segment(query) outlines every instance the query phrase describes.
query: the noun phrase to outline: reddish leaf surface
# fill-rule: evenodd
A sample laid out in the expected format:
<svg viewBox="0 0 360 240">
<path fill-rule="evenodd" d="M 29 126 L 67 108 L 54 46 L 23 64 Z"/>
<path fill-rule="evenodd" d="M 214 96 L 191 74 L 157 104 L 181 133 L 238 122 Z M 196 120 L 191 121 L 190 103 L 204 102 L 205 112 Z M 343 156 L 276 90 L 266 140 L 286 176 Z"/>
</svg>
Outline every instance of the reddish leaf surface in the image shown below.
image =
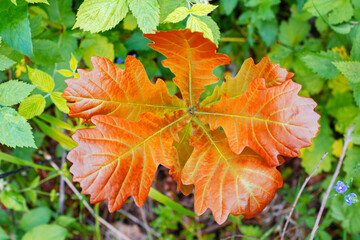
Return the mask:
<svg viewBox="0 0 360 240">
<path fill-rule="evenodd" d="M 311 140 L 317 133 L 319 115 L 313 111 L 317 104 L 312 99 L 297 96 L 301 86 L 291 80 L 293 74 L 264 58 L 259 64 L 254 64 L 253 60 L 247 59 L 235 78 L 230 78 L 209 97 L 199 104 L 199 98 L 206 85 L 214 83 L 218 80 L 212 73 L 214 68 L 230 62 L 229 57 L 215 53 L 216 47 L 210 40 L 204 38 L 201 33 L 192 33 L 188 29 L 144 35 L 155 42 L 150 46 L 167 57 L 162 63 L 175 74 L 174 82 L 179 86 L 184 101 L 169 94 L 163 81 L 159 79 L 155 85 L 150 82 L 141 63 L 133 57 L 128 57 L 125 63 L 125 70 L 118 69 L 108 59 L 95 57 L 92 60 L 95 70 L 91 71 L 79 70 L 81 78 L 67 80 L 68 87 L 62 95 L 69 101 L 70 115 L 92 121 L 96 128 L 77 131 L 72 138 L 80 144 L 68 154 L 68 159 L 74 164 L 71 168 L 75 181 L 79 181 L 84 194 L 90 194 L 92 202 L 108 200 L 110 212 L 119 209 L 129 196 L 134 196 L 135 201 L 140 207 L 147 196 L 158 165 L 161 164 L 170 169 L 170 173 L 178 183 L 178 189 L 187 194 L 191 193 L 195 185 L 195 210 L 200 215 L 209 207 L 217 222 L 223 223 L 229 214 L 251 217 L 261 212 L 266 205 L 273 199 L 275 192 L 282 184 L 281 174 L 273 167 L 281 163 L 282 156 L 294 157 L 299 155 L 299 149 L 311 145 Z"/>
<path fill-rule="evenodd" d="M 226 77 L 226 81 L 219 87 L 217 86 L 214 91 L 212 95 L 208 97 L 201 102 L 201 106 L 211 105 L 219 101 L 222 95 L 226 94 L 229 98 L 236 98 L 242 95 L 247 89 L 249 85 L 254 79 L 259 78 L 263 78 L 265 81 L 266 87 L 270 87 L 282 84 L 284 82 L 291 79 L 294 75 L 294 73 L 290 72 L 283 68 L 280 68 L 280 65 L 276 63 L 271 64 L 269 57 L 265 57 L 257 64 L 255 64 L 252 58 L 246 59 L 237 75 L 233 79 L 229 76 Z"/>
<path fill-rule="evenodd" d="M 185 30 L 165 32 L 158 32 L 155 34 L 145 34 L 144 36 L 155 42 L 153 44 L 149 44 L 150 47 L 166 56 L 168 60 L 163 60 L 162 64 L 170 69 L 175 75 L 174 82 L 179 88 L 185 102 L 188 107 L 197 107 L 201 93 L 205 90 L 204 86 L 211 84 L 216 83 L 219 79 L 213 75 L 212 71 L 218 66 L 225 65 L 230 63 L 230 58 L 223 54 L 215 53 L 216 45 L 208 39 L 203 37 L 203 34 L 198 32 L 192 32 L 188 29 Z"/>
<path fill-rule="evenodd" d="M 69 115 L 73 117 L 79 117 L 87 120 L 96 115 L 110 115 L 132 120 L 138 120 L 142 112 L 151 112 L 160 116 L 181 109 L 186 109 L 185 104 L 175 96 L 170 97 L 165 84 L 160 78 L 155 85 L 150 82 L 147 76 L 144 68 L 140 61 L 132 56 L 127 56 L 125 63 L 125 70 L 118 68 L 109 60 L 105 58 L 96 57 L 92 57 L 93 71 L 78 70 L 81 79 L 72 79 L 66 80 L 67 87 L 62 96 L 67 100 L 70 111 Z"/>
<path fill-rule="evenodd" d="M 202 121 L 209 123 L 212 130 L 223 127 L 229 142 L 231 148 L 235 153 L 240 154 L 245 147 L 249 147 L 266 160 L 270 166 L 275 166 L 279 165 L 278 155 L 296 157 L 300 155 L 299 149 L 303 147 L 307 147 L 312 144 L 311 139 L 316 136 L 319 128 L 318 121 L 320 117 L 313 109 L 317 106 L 316 102 L 310 98 L 300 97 L 297 95 L 302 86 L 289 80 L 278 86 L 266 88 L 264 79 L 258 78 L 253 81 L 249 86 L 246 92 L 240 97 L 235 99 L 231 99 L 224 94 L 219 103 L 206 107 L 201 108 L 197 113 Z"/>
<path fill-rule="evenodd" d="M 108 200 L 108 207 L 110 212 L 120 209 L 126 201 L 128 197 L 133 196 L 136 204 L 140 207 L 145 202 L 151 186 L 158 165 L 162 164 L 172 169 L 173 159 L 176 155 L 175 149 L 172 145 L 174 140 L 178 140 L 177 134 L 183 126 L 187 124 L 189 117 L 183 112 L 177 112 L 172 116 L 167 116 L 160 118 L 153 114 L 149 113 L 144 113 L 140 121 L 135 122 L 112 116 L 94 116 L 91 120 L 96 126 L 96 128 L 79 130 L 73 135 L 73 139 L 80 145 L 69 152 L 67 157 L 73 164 L 69 171 L 73 174 L 73 181 L 79 181 L 82 189 L 82 193 L 91 195 L 90 199 L 91 203 Z"/>
<path fill-rule="evenodd" d="M 275 191 L 282 186 L 282 178 L 280 173 L 273 167 L 269 167 L 261 157 L 247 147 L 240 155 L 233 153 L 229 147 L 227 139 L 223 131 L 217 130 L 212 132 L 204 126 L 201 122 L 197 120 L 197 124 L 194 124 L 193 133 L 191 143 L 195 148 L 183 171 L 182 179 L 185 184 L 195 184 L 195 210 L 198 215 L 203 214 L 208 207 L 212 211 L 215 219 L 218 224 L 222 224 L 227 218 L 230 213 L 234 215 L 243 215 L 248 218 L 250 218 L 260 213 L 271 201 L 275 195 Z"/>
</svg>

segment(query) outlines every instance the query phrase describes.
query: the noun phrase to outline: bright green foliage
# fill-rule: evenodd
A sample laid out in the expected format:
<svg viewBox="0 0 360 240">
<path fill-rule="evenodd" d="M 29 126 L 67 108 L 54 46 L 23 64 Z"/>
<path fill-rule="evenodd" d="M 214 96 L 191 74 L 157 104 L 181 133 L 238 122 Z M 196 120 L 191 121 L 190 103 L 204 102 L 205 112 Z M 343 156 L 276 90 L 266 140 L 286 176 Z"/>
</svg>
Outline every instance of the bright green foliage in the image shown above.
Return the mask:
<svg viewBox="0 0 360 240">
<path fill-rule="evenodd" d="M 189 14 L 190 13 L 188 8 L 184 7 L 180 7 L 176 9 L 171 13 L 170 13 L 164 21 L 165 22 L 169 22 L 176 23 L 180 21 L 181 21 L 186 18 Z"/>
<path fill-rule="evenodd" d="M 283 44 L 290 47 L 293 47 L 297 45 L 303 41 L 309 33 L 310 31 L 310 25 L 306 22 L 300 20 L 296 18 L 290 18 L 288 22 L 283 21 L 280 26 L 279 41 Z"/>
<path fill-rule="evenodd" d="M 221 0 L 220 3 L 221 8 L 224 9 L 225 14 L 228 16 L 233 12 L 236 7 L 238 3 L 238 0 Z"/>
<path fill-rule="evenodd" d="M 78 62 L 72 52 L 71 54 L 71 58 L 69 63 L 70 69 L 74 72 L 76 70 L 78 63 Z"/>
<path fill-rule="evenodd" d="M 56 240 L 64 240 L 66 239 L 67 229 L 58 225 L 52 224 L 44 224 L 46 225 L 41 225 L 32 229 L 32 230 L 26 233 L 22 239 L 23 240 L 32 240 L 36 239 L 37 240 L 49 240 L 47 239 Z"/>
<path fill-rule="evenodd" d="M 72 77 L 74 74 L 72 71 L 64 69 L 60 69 L 62 70 L 58 70 L 56 71 L 65 77 Z"/>
<path fill-rule="evenodd" d="M 350 82 L 356 84 L 356 83 L 360 83 L 360 62 L 355 62 L 344 61 L 340 62 L 334 62 L 334 64 L 341 73 L 346 77 L 347 77 Z"/>
<path fill-rule="evenodd" d="M 159 8 L 160 8 L 158 3 L 157 0 L 132 0 L 127 2 L 129 2 L 129 7 L 137 20 L 138 25 L 141 30 L 145 33 L 150 33 L 154 31 L 152 30 L 156 30 L 156 29 L 159 24 Z"/>
<path fill-rule="evenodd" d="M 345 230 L 346 231 L 356 235 L 360 230 L 360 208 L 356 205 L 349 206 L 345 204 L 344 205 L 344 200 L 342 195 L 338 194 L 340 195 L 330 200 L 331 204 L 330 209 L 331 207 L 331 215 L 334 219 L 338 220 L 341 225 Z"/>
<path fill-rule="evenodd" d="M 356 34 L 356 35 L 353 42 L 353 46 L 351 50 L 351 59 L 354 61 L 360 61 L 360 28 L 358 27 Z"/>
<path fill-rule="evenodd" d="M 190 10 L 190 13 L 198 16 L 205 16 L 207 15 L 217 8 L 218 7 L 210 4 L 199 3 L 192 6 Z"/>
<path fill-rule="evenodd" d="M 86 45 L 86 49 L 83 53 L 83 58 L 87 66 L 92 66 L 91 63 L 91 58 L 92 56 L 96 56 L 105 57 L 112 60 L 115 58 L 114 44 L 113 43 L 109 43 L 107 38 L 103 36 L 96 34 L 96 35 L 89 38 L 84 41 L 80 47 L 85 47 Z"/>
<path fill-rule="evenodd" d="M 159 0 L 160 12 L 160 21 L 161 23 L 164 22 L 164 21 L 170 13 L 171 13 L 176 9 L 180 7 L 184 7 L 188 8 L 188 5 L 186 0 L 175 0 L 171 1 L 167 0 Z"/>
<path fill-rule="evenodd" d="M 32 95 L 20 103 L 19 110 L 19 114 L 26 118 L 26 119 L 30 119 L 36 116 L 42 114 L 45 108 L 46 102 L 42 95 L 38 94 L 35 95 Z"/>
<path fill-rule="evenodd" d="M 208 38 L 213 41 L 213 35 L 211 30 L 207 25 L 207 24 L 202 21 L 197 17 L 194 16 L 190 16 L 187 21 L 186 27 L 190 29 L 195 32 L 195 31 L 204 33 L 204 37 Z"/>
<path fill-rule="evenodd" d="M 27 3 L 24 1 L 19 2 L 16 6 L 8 0 L 0 0 L 0 14 L 1 18 L 0 25 L 0 35 L 5 43 L 9 44 L 13 48 L 18 51 L 30 56 L 32 55 L 32 44 L 31 39 L 30 26 L 28 18 Z M 16 31 L 13 30 L 16 29 Z"/>
<path fill-rule="evenodd" d="M 2 107 L 0 110 L 0 143 L 6 145 L 10 147 L 32 147 L 36 148 L 32 133 L 30 124 L 26 120 L 26 119 L 17 113 L 14 109 L 6 107 Z"/>
<path fill-rule="evenodd" d="M 137 21 L 135 17 L 131 14 L 128 14 L 125 18 L 123 23 L 123 27 L 125 30 L 129 30 L 132 31 L 136 29 L 137 27 Z"/>
<path fill-rule="evenodd" d="M 19 103 L 25 99 L 31 92 L 35 87 L 35 86 L 19 81 L 15 80 L 14 80 L 13 80 L 0 84 L 0 105 L 5 106 L 11 106 Z"/>
<path fill-rule="evenodd" d="M 0 54 L 0 71 L 6 70 L 7 69 L 14 65 L 16 63 L 13 60 L 8 58 L 7 56 Z"/>
<path fill-rule="evenodd" d="M 28 209 L 26 205 L 26 201 L 25 198 L 19 193 L 11 190 L 9 191 L 2 191 L 0 194 L 0 201 L 6 208 L 15 210 L 16 211 L 27 211 Z"/>
<path fill-rule="evenodd" d="M 301 165 L 304 169 L 306 173 L 310 174 L 314 169 L 317 163 L 321 158 L 325 152 L 332 153 L 332 146 L 334 142 L 334 138 L 332 136 L 332 131 L 329 125 L 329 121 L 328 117 L 323 113 L 319 122 L 321 126 L 317 137 L 313 140 L 313 144 L 311 147 L 307 148 L 301 150 L 301 156 L 302 158 Z M 330 153 L 322 162 L 317 171 L 315 175 L 325 171 L 327 172 L 331 170 L 331 165 L 334 159 Z"/>
<path fill-rule="evenodd" d="M 23 215 L 20 221 L 19 226 L 22 230 L 29 231 L 34 228 L 40 225 L 46 224 L 50 221 L 51 215 L 51 211 L 49 208 L 45 207 L 38 207 L 40 208 L 35 208 L 29 211 Z"/>
<path fill-rule="evenodd" d="M 74 27 L 75 28 L 79 27 L 84 30 L 93 33 L 104 31 L 108 30 L 115 27 L 126 15 L 128 11 L 127 0 L 85 0 L 82 5 L 81 5 L 77 14 L 77 18 Z"/>
<path fill-rule="evenodd" d="M 340 55 L 336 52 L 330 51 L 326 52 L 312 53 L 309 53 L 301 57 L 302 60 L 306 65 L 309 68 L 314 72 L 318 74 L 322 77 L 328 79 L 330 79 L 336 77 L 339 73 L 339 71 L 334 67 L 333 62 L 336 61 L 341 60 L 341 59 Z"/>
<path fill-rule="evenodd" d="M 63 61 L 60 48 L 59 47 L 55 42 L 47 40 L 33 40 L 33 54 L 32 61 L 39 63 L 37 64 L 46 65 L 52 65 L 55 63 L 61 62 Z"/>
<path fill-rule="evenodd" d="M 360 147 L 353 147 L 350 149 L 348 149 L 343 165 L 343 170 L 345 171 L 346 175 L 346 180 L 350 180 L 352 181 L 359 182 L 360 180 L 360 174 L 359 176 L 360 168 L 360 163 L 359 159 L 360 153 Z"/>
<path fill-rule="evenodd" d="M 54 81 L 51 77 L 51 76 L 46 73 L 42 71 L 37 69 L 33 69 L 28 66 L 27 68 L 30 81 L 40 90 L 47 93 L 51 93 L 55 86 Z"/>
<path fill-rule="evenodd" d="M 70 110 L 66 104 L 66 100 L 63 98 L 61 96 L 62 93 L 60 92 L 55 92 L 51 93 L 50 97 L 52 101 L 59 110 L 65 113 L 69 113 Z"/>
</svg>

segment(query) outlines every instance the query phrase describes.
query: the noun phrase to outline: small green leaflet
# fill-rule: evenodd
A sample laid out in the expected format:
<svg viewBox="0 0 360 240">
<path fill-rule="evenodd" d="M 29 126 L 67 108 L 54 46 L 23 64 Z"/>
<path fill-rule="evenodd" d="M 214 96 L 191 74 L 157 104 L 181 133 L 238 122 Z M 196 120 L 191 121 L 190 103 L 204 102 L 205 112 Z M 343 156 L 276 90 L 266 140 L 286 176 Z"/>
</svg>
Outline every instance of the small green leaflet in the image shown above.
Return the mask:
<svg viewBox="0 0 360 240">
<path fill-rule="evenodd" d="M 190 10 L 190 13 L 198 16 L 205 16 L 207 15 L 217 8 L 217 6 L 209 4 L 200 3 L 192 6 Z"/>
<path fill-rule="evenodd" d="M 130 1 L 129 2 L 129 7 L 137 20 L 138 25 L 141 30 L 145 33 L 150 33 L 154 31 L 152 30 L 156 30 L 156 29 L 159 24 L 160 12 L 160 7 L 157 1 L 158 0 L 132 0 Z"/>
<path fill-rule="evenodd" d="M 34 95 L 33 95 L 25 99 L 25 100 L 21 102 L 18 110 L 20 115 L 21 115 L 27 119 L 30 119 L 38 115 L 42 114 L 45 108 L 46 102 L 42 95 L 38 94 Z"/>
<path fill-rule="evenodd" d="M 33 136 L 31 131 L 31 127 L 24 117 L 20 116 L 14 109 L 6 107 L 2 107 L 4 108 L 0 108 L 0 143 L 4 144 L 10 147 L 31 147 L 36 148 Z"/>
<path fill-rule="evenodd" d="M 289 47 L 293 47 L 297 45 L 304 40 L 309 33 L 311 28 L 310 24 L 308 22 L 299 20 L 299 19 L 292 17 L 291 17 L 288 22 L 283 21 L 280 26 L 279 39 L 279 41 Z"/>
<path fill-rule="evenodd" d="M 77 61 L 74 55 L 73 54 L 72 52 L 71 54 L 71 58 L 69 63 L 70 67 L 70 68 L 74 73 L 77 67 L 78 62 Z"/>
<path fill-rule="evenodd" d="M 186 28 L 188 28 L 192 31 L 195 32 L 195 31 L 204 33 L 204 36 L 212 41 L 214 40 L 213 35 L 211 30 L 207 25 L 207 24 L 202 21 L 197 17 L 193 16 L 190 16 L 187 21 Z"/>
<path fill-rule="evenodd" d="M 0 105 L 5 106 L 11 106 L 19 103 L 25 99 L 31 92 L 35 87 L 36 86 L 32 85 L 19 81 L 15 80 L 12 80 L 7 82 L 0 84 Z"/>
<path fill-rule="evenodd" d="M 85 0 L 81 5 L 77 14 L 76 22 L 73 28 L 79 27 L 84 30 L 93 33 L 104 31 L 114 28 L 126 15 L 128 11 L 127 0 Z"/>
<path fill-rule="evenodd" d="M 137 27 L 137 21 L 135 17 L 131 14 L 128 14 L 125 18 L 123 22 L 123 27 L 124 29 L 132 31 L 136 29 Z"/>
<path fill-rule="evenodd" d="M 0 54 L 0 71 L 3 71 L 9 68 L 15 64 L 16 62 L 4 55 Z"/>
<path fill-rule="evenodd" d="M 47 93 L 51 93 L 54 88 L 55 84 L 54 81 L 51 76 L 44 72 L 37 69 L 33 69 L 28 66 L 27 66 L 29 78 L 32 83 L 40 90 Z"/>
<path fill-rule="evenodd" d="M 164 21 L 165 22 L 169 22 L 176 23 L 183 20 L 184 19 L 189 15 L 189 11 L 188 8 L 184 7 L 180 7 L 176 9 L 171 13 L 170 13 Z"/>
<path fill-rule="evenodd" d="M 27 211 L 28 209 L 27 207 L 25 198 L 19 193 L 12 190 L 10 191 L 2 191 L 0 194 L 0 202 L 3 203 L 6 208 L 11 209 L 17 211 Z"/>
<path fill-rule="evenodd" d="M 69 109 L 66 103 L 66 100 L 60 96 L 63 94 L 60 92 L 54 92 L 52 93 L 51 93 L 50 97 L 52 101 L 59 110 L 65 113 L 69 113 L 70 110 Z"/>
<path fill-rule="evenodd" d="M 35 240 L 33 239 L 40 240 L 49 240 L 47 239 L 56 240 L 65 240 L 66 238 L 67 232 L 68 232 L 66 228 L 60 226 L 55 224 L 44 224 L 46 225 L 41 225 L 34 228 L 28 232 L 23 236 L 22 240 Z"/>
<path fill-rule="evenodd" d="M 305 55 L 301 57 L 301 59 L 306 65 L 309 68 L 314 72 L 318 74 L 322 77 L 328 79 L 330 79 L 336 77 L 339 73 L 339 71 L 334 67 L 333 62 L 336 61 L 341 60 L 341 59 L 340 55 L 336 52 L 331 51 L 327 51 L 327 52 L 314 53 L 310 53 Z"/>
<path fill-rule="evenodd" d="M 333 63 L 342 74 L 346 77 L 347 77 L 350 83 L 360 83 L 360 62 L 356 61 L 339 61 Z"/>
</svg>

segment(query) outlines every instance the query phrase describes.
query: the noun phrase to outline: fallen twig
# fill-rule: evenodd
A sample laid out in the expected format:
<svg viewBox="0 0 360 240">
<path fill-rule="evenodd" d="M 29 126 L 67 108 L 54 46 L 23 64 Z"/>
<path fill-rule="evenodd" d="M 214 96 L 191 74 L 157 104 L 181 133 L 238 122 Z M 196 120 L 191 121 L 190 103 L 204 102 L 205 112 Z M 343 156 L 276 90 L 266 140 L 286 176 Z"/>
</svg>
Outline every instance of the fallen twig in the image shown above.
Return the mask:
<svg viewBox="0 0 360 240">
<path fill-rule="evenodd" d="M 319 226 L 320 220 L 326 204 L 328 198 L 331 190 L 338 175 L 340 171 L 345 155 L 348 145 L 351 139 L 351 134 L 354 129 L 354 125 L 351 125 L 348 129 L 346 135 L 341 155 L 335 171 L 330 183 L 324 196 L 323 199 L 319 212 L 317 216 L 316 221 L 312 230 L 309 240 L 313 240 L 315 236 L 315 234 Z"/>
<path fill-rule="evenodd" d="M 64 180 L 65 182 L 75 194 L 84 205 L 93 217 L 96 219 L 107 228 L 114 233 L 120 238 L 126 240 L 132 240 L 126 236 L 109 223 L 104 219 L 101 217 L 96 215 L 95 212 L 90 205 L 83 197 L 81 194 L 73 184 L 68 178 L 64 177 Z M 54 169 L 59 170 L 60 170 L 58 166 L 55 163 L 51 162 L 51 165 Z"/>
<path fill-rule="evenodd" d="M 287 227 L 291 219 L 291 217 L 292 215 L 296 205 L 301 195 L 307 184 L 313 175 L 318 169 L 320 165 L 323 160 L 328 154 L 328 152 L 325 152 L 321 159 L 319 161 L 315 168 L 312 172 L 305 180 L 301 187 L 300 191 L 299 191 L 295 200 L 291 208 L 290 212 L 283 229 L 282 231 L 281 240 L 283 240 L 286 232 Z"/>
<path fill-rule="evenodd" d="M 64 177 L 62 174 L 60 177 L 59 195 L 59 213 L 61 216 L 64 212 L 65 198 L 65 188 Z M 63 147 L 62 150 L 61 165 L 61 171 L 64 168 L 66 160 L 66 151 Z M 64 122 L 67 122 L 67 114 L 64 113 Z M 65 128 L 63 132 L 66 137 L 67 133 L 67 132 Z"/>
</svg>

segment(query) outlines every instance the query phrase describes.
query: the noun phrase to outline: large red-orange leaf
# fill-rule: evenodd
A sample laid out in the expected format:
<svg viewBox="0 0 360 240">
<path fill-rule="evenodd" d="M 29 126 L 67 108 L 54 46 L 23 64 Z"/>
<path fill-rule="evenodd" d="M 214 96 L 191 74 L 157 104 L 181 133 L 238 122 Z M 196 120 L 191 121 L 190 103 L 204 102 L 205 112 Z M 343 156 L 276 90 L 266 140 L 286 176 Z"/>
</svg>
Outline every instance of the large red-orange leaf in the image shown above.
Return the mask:
<svg viewBox="0 0 360 240">
<path fill-rule="evenodd" d="M 69 171 L 73 174 L 73 181 L 79 182 L 82 189 L 82 193 L 91 195 L 90 201 L 93 203 L 105 200 L 108 200 L 108 207 L 110 212 L 120 209 L 126 201 L 128 197 L 133 196 L 136 204 L 140 207 L 144 202 L 149 192 L 158 165 L 162 164 L 170 168 L 175 160 L 173 158 L 177 156 L 176 151 L 173 145 L 173 140 L 179 140 L 177 133 L 188 123 L 189 118 L 186 112 L 180 111 L 171 116 L 165 115 L 165 118 L 161 118 L 151 113 L 143 113 L 140 121 L 135 122 L 112 116 L 102 115 L 92 117 L 91 120 L 97 128 L 77 130 L 72 138 L 80 145 L 69 152 L 67 157 L 73 164 Z"/>
<path fill-rule="evenodd" d="M 254 79 L 259 78 L 264 78 L 266 86 L 269 87 L 279 85 L 288 80 L 292 78 L 295 75 L 291 72 L 289 72 L 285 69 L 280 67 L 278 63 L 271 64 L 269 57 L 265 57 L 257 64 L 255 64 L 252 58 L 246 59 L 242 65 L 237 75 L 233 79 L 229 76 L 226 77 L 226 81 L 219 87 L 217 86 L 212 94 L 201 102 L 201 106 L 204 106 L 216 103 L 220 100 L 222 95 L 225 94 L 231 98 L 236 98 L 240 96 L 245 92 L 249 85 Z"/>
<path fill-rule="evenodd" d="M 105 58 L 95 57 L 91 59 L 94 69 L 94 71 L 78 70 L 81 79 L 72 79 L 66 80 L 67 87 L 62 96 L 67 100 L 70 111 L 69 115 L 73 117 L 79 117 L 87 120 L 96 115 L 111 115 L 131 120 L 138 120 L 142 112 L 151 112 L 161 117 L 166 113 L 170 113 L 177 110 L 186 108 L 185 103 L 175 96 L 170 96 L 164 82 L 160 78 L 154 86 L 150 81 L 141 62 L 132 56 L 128 56 L 125 62 L 125 70 L 120 69 L 109 60 Z"/>
<path fill-rule="evenodd" d="M 229 214 L 240 215 L 250 218 L 260 213 L 272 200 L 275 195 L 276 190 L 282 186 L 282 177 L 275 167 L 271 167 L 258 155 L 247 147 L 240 155 L 235 154 L 229 147 L 227 139 L 223 131 L 219 130 L 211 131 L 202 123 L 198 120 L 195 120 L 191 142 L 194 147 L 194 151 L 183 170 L 182 179 L 185 184 L 195 184 L 195 210 L 198 215 L 202 214 L 208 207 L 213 212 L 214 218 L 218 224 L 222 224 L 227 218 Z"/>
<path fill-rule="evenodd" d="M 289 80 L 280 85 L 269 88 L 266 88 L 264 79 L 258 78 L 251 83 L 245 93 L 236 99 L 231 99 L 224 94 L 219 103 L 199 109 L 196 113 L 200 116 L 200 119 L 210 124 L 212 130 L 223 127 L 229 142 L 231 148 L 235 153 L 240 154 L 245 147 L 249 147 L 266 160 L 270 166 L 274 166 L 279 165 L 278 155 L 293 157 L 301 155 L 298 149 L 312 145 L 311 139 L 317 134 L 319 126 L 317 122 L 320 116 L 313 110 L 317 105 L 313 99 L 297 96 L 302 86 Z"/>
<path fill-rule="evenodd" d="M 168 32 L 157 32 L 154 34 L 145 34 L 144 36 L 155 42 L 153 44 L 149 44 L 150 47 L 166 56 L 168 58 L 162 62 L 164 66 L 169 68 L 175 75 L 174 82 L 179 88 L 188 107 L 197 107 L 201 93 L 205 90 L 204 86 L 217 82 L 219 79 L 213 75 L 212 71 L 218 66 L 228 64 L 230 63 L 230 58 L 223 54 L 215 53 L 216 45 L 208 39 L 203 37 L 203 34 L 198 32 L 192 32 L 188 29 L 183 30 L 176 30 Z"/>
<path fill-rule="evenodd" d="M 182 171 L 186 163 L 191 155 L 193 151 L 194 147 L 190 145 L 190 139 L 192 135 L 191 130 L 191 123 L 187 123 L 189 124 L 183 128 L 179 133 L 179 137 L 180 141 L 176 142 L 175 140 L 174 145 L 177 150 L 178 158 L 174 158 L 179 160 L 178 161 L 174 163 L 174 168 L 169 173 L 173 175 L 174 181 L 175 179 L 178 183 L 177 190 L 181 190 L 182 194 L 188 195 L 193 192 L 193 185 L 184 185 L 181 181 L 181 179 Z"/>
</svg>

